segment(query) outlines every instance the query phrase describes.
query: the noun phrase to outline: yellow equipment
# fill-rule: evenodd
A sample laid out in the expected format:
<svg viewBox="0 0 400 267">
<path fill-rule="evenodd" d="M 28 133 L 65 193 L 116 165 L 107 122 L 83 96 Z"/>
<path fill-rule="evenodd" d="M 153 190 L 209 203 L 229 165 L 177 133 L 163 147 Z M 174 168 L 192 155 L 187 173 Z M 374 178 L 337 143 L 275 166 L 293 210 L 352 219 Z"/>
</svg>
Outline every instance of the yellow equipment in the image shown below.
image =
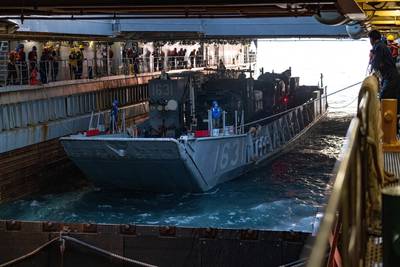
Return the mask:
<svg viewBox="0 0 400 267">
<path fill-rule="evenodd" d="M 383 139 L 382 137 L 383 145 L 383 151 L 400 151 L 400 144 L 397 138 L 397 99 L 381 99 L 381 111 L 382 121 Z"/>
</svg>

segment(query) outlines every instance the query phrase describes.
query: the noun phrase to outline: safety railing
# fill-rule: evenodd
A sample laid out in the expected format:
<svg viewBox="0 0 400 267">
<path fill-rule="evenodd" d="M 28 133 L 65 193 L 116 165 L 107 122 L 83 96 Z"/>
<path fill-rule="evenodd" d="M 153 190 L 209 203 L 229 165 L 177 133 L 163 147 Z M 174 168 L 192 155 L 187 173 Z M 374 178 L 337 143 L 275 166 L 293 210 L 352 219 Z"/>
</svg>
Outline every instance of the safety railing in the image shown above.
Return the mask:
<svg viewBox="0 0 400 267">
<path fill-rule="evenodd" d="M 203 57 L 195 56 L 171 56 L 167 57 L 137 57 L 135 58 L 131 57 L 123 58 L 119 65 L 120 74 L 130 74 L 151 72 L 155 72 L 165 70 L 165 71 L 172 70 L 184 69 L 197 68 L 204 67 L 208 65 L 203 59 Z"/>
<path fill-rule="evenodd" d="M 112 59 L 102 58 L 98 59 L 68 60 L 48 60 L 26 61 L 17 61 L 13 62 L 7 61 L 0 61 L 0 65 L 7 66 L 6 75 L 6 80 L 2 81 L 2 86 L 19 85 L 32 85 L 45 84 L 50 82 L 81 79 L 94 79 L 108 76 L 121 75 L 131 75 L 164 71 L 208 67 L 213 67 L 218 66 L 221 62 L 226 65 L 234 65 L 254 63 L 255 59 L 250 58 L 241 60 L 237 57 L 229 56 L 218 58 L 211 57 L 207 59 L 200 56 L 188 56 L 146 57 L 140 56 L 138 57 L 128 57 L 120 59 Z"/>
<path fill-rule="evenodd" d="M 66 60 L 53 60 L 39 61 L 7 63 L 7 78 L 4 85 L 31 85 L 44 84 L 57 81 L 85 79 L 94 79 L 108 76 L 121 75 L 132 75 L 166 70 L 187 68 L 187 64 L 181 64 L 182 60 L 179 58 L 174 58 L 166 60 L 161 58 L 148 58 L 138 57 L 136 58 L 125 58 L 116 60 L 104 58 L 100 59 Z"/>
<path fill-rule="evenodd" d="M 351 121 L 345 140 L 341 155 L 335 170 L 336 175 L 332 189 L 318 233 L 315 240 L 307 266 L 312 267 L 329 266 L 363 266 L 363 262 L 365 258 L 367 239 L 366 215 L 365 217 L 366 207 L 367 170 L 366 165 L 367 163 L 364 138 L 368 129 L 368 122 L 367 118 L 368 114 L 367 107 L 370 97 L 376 97 L 369 95 L 368 90 L 360 97 L 357 116 Z M 372 86 L 378 83 L 365 83 L 365 80 L 362 86 Z M 371 76 L 366 79 L 376 79 Z"/>
<path fill-rule="evenodd" d="M 32 85 L 45 84 L 50 82 L 80 79 L 92 79 L 106 76 L 117 75 L 118 73 L 111 61 L 113 60 L 101 59 L 94 59 L 90 60 L 87 59 L 83 60 L 53 60 L 24 62 L 7 62 L 7 78 L 4 82 L 4 86 L 15 85 Z M 0 64 L 4 64 L 4 62 L 0 62 Z"/>
<path fill-rule="evenodd" d="M 6 130 L 17 128 L 22 128 L 47 122 L 74 117 L 90 113 L 94 110 L 108 110 L 111 106 L 113 100 L 117 98 L 120 106 L 126 106 L 144 102 L 148 100 L 148 91 L 147 84 L 113 88 L 96 91 L 61 96 L 22 102 L 0 105 L 0 132 Z"/>
</svg>

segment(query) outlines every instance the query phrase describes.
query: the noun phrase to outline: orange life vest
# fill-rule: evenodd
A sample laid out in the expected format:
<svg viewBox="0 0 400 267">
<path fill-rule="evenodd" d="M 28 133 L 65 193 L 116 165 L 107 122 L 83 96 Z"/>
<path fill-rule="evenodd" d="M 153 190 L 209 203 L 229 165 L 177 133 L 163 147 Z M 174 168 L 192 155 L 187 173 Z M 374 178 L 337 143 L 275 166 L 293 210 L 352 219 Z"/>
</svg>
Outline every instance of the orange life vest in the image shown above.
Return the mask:
<svg viewBox="0 0 400 267">
<path fill-rule="evenodd" d="M 399 55 L 399 45 L 397 43 L 393 42 L 390 42 L 388 46 L 391 52 L 391 54 L 393 58 L 397 58 Z"/>
<path fill-rule="evenodd" d="M 36 85 L 38 84 L 38 80 L 37 78 L 38 74 L 36 68 L 34 68 L 31 73 L 30 82 L 31 85 Z"/>
</svg>

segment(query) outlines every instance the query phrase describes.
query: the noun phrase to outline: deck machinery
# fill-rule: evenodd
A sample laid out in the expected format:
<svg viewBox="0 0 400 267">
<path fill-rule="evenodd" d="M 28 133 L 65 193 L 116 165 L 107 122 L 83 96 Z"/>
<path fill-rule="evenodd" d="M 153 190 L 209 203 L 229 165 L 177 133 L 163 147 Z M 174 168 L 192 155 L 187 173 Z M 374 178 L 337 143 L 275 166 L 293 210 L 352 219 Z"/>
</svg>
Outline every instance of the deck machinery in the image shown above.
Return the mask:
<svg viewBox="0 0 400 267">
<path fill-rule="evenodd" d="M 236 119 L 239 125 L 242 119 L 246 122 L 255 121 L 300 105 L 315 97 L 314 92 L 319 91 L 321 96 L 324 90 L 318 86 L 299 86 L 299 77 L 291 77 L 291 70 L 289 69 L 281 73 L 264 73 L 256 80 L 251 77 L 246 77 L 246 71 L 216 71 L 208 75 L 193 72 L 183 73 L 165 80 L 156 79 L 149 82 L 149 92 L 150 120 L 141 127 L 143 136 L 178 138 L 180 135 L 200 131 L 208 130 L 208 113 L 213 101 L 217 101 L 222 110 L 226 112 L 225 125 L 235 125 L 235 114 L 244 114 Z"/>
</svg>

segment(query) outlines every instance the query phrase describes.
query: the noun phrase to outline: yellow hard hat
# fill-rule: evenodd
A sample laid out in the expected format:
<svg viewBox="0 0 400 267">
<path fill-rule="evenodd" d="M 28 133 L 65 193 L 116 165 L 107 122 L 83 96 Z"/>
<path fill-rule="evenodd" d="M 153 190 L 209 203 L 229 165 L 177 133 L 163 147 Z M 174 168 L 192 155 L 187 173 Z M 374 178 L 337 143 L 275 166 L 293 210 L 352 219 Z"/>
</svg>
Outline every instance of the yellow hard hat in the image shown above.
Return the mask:
<svg viewBox="0 0 400 267">
<path fill-rule="evenodd" d="M 387 36 L 387 40 L 390 41 L 394 41 L 395 40 L 394 35 L 390 34 L 388 35 Z"/>
</svg>

